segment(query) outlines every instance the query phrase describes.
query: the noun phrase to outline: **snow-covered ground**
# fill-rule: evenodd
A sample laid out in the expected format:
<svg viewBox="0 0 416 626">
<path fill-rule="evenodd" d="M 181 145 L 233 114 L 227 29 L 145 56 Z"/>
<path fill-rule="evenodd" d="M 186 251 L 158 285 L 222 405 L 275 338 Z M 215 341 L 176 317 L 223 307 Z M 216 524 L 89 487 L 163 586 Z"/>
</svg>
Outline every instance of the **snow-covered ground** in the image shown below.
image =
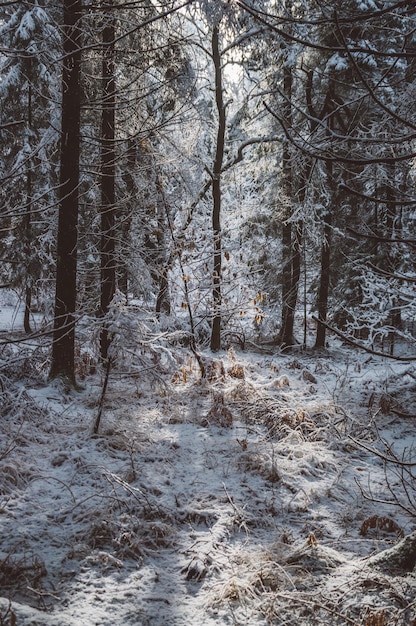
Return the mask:
<svg viewBox="0 0 416 626">
<path fill-rule="evenodd" d="M 87 372 L 81 391 L 68 390 L 61 382 L 45 383 L 47 349 L 33 344 L 3 344 L 13 320 L 13 308 L 5 302 L 0 310 L 0 347 L 0 624 L 23 626 L 183 626 L 329 624 L 375 626 L 416 624 L 416 577 L 412 571 L 395 571 L 373 564 L 371 557 L 396 544 L 415 530 L 416 509 L 411 469 L 384 463 L 383 455 L 411 458 L 415 424 L 416 369 L 411 362 L 392 362 L 335 344 L 326 354 L 301 353 L 286 355 L 231 349 L 215 356 L 225 368 L 210 380 L 200 381 L 197 366 L 181 347 L 171 347 L 178 366 L 153 378 L 120 365 L 111 372 L 98 435 L 92 434 L 103 385 L 103 374 Z"/>
</svg>

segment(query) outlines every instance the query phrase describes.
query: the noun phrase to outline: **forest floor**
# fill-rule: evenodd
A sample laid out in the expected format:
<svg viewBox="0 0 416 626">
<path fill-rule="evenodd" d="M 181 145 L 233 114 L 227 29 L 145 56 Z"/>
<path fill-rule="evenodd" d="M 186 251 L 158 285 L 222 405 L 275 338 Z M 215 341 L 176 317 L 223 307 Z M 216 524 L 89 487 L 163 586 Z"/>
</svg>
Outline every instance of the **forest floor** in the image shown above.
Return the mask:
<svg viewBox="0 0 416 626">
<path fill-rule="evenodd" d="M 103 373 L 83 371 L 83 389 L 74 392 L 61 382 L 44 382 L 45 352 L 34 344 L 0 345 L 0 624 L 14 626 L 115 626 L 324 625 L 387 626 L 416 624 L 416 574 L 412 571 L 394 571 L 374 563 L 371 557 L 393 546 L 415 530 L 416 508 L 411 467 L 384 462 L 382 456 L 412 459 L 416 414 L 416 368 L 411 362 L 395 362 L 334 344 L 324 353 L 271 354 L 233 349 L 214 356 L 218 367 L 204 382 L 185 348 L 171 347 L 176 365 L 151 378 L 119 366 L 110 373 L 98 435 L 92 434 L 102 394 Z M 5 338 L 12 315 L 7 306 L 0 306 L 0 330 Z"/>
</svg>

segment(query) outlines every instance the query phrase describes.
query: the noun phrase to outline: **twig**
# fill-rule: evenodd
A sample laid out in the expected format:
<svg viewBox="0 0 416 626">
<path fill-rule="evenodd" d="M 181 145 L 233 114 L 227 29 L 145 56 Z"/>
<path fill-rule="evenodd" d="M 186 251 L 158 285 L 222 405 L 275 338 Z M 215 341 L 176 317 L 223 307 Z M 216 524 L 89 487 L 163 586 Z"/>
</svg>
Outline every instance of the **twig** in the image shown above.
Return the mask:
<svg viewBox="0 0 416 626">
<path fill-rule="evenodd" d="M 363 350 L 366 352 L 376 356 L 379 356 L 387 358 L 398 361 L 402 361 L 406 362 L 411 361 L 416 361 L 416 356 L 402 357 L 393 355 L 380 351 L 376 351 L 361 344 L 354 339 L 347 335 L 343 333 L 329 324 L 320 319 L 313 315 L 312 314 L 312 319 L 318 323 L 323 325 L 329 330 L 348 343 L 353 346 Z"/>
<path fill-rule="evenodd" d="M 350 624 L 353 626 L 357 623 L 352 619 L 348 618 L 345 614 L 341 613 L 338 611 L 329 607 L 323 602 L 318 603 L 318 599 L 309 600 L 305 598 L 299 597 L 294 598 L 292 594 L 288 594 L 277 592 L 275 596 L 290 600 L 292 602 L 296 601 L 301 604 L 312 607 L 315 613 L 317 606 L 326 611 L 330 614 L 335 616 L 340 617 L 345 620 L 345 624 Z"/>
<path fill-rule="evenodd" d="M 228 500 L 232 507 L 235 513 L 237 513 L 239 516 L 241 513 L 238 508 L 234 502 L 227 489 L 225 484 L 223 482 L 223 488 Z"/>
<path fill-rule="evenodd" d="M 352 441 L 358 446 L 364 449 L 378 457 L 382 459 L 384 462 L 398 465 L 402 467 L 416 467 L 416 462 L 408 462 L 391 457 L 386 456 L 377 450 L 357 440 L 349 435 L 348 438 Z"/>
<path fill-rule="evenodd" d="M 109 376 L 112 363 L 112 359 L 108 357 L 106 365 L 105 376 L 102 390 L 99 404 L 99 408 L 97 416 L 95 422 L 93 432 L 94 434 L 98 434 L 103 408 L 105 396 L 108 384 Z"/>
<path fill-rule="evenodd" d="M 47 482 L 53 480 L 57 482 L 67 489 L 69 492 L 74 503 L 76 503 L 76 499 L 74 494 L 70 487 L 63 481 L 59 479 L 54 476 L 50 476 L 40 475 L 33 478 L 32 481 L 33 482 L 37 480 L 42 480 Z"/>
<path fill-rule="evenodd" d="M 27 590 L 31 592 L 38 597 L 43 600 L 46 597 L 52 598 L 55 600 L 60 601 L 61 599 L 60 597 L 52 593 L 42 589 L 36 589 L 32 587 L 28 586 L 27 585 Z"/>
</svg>

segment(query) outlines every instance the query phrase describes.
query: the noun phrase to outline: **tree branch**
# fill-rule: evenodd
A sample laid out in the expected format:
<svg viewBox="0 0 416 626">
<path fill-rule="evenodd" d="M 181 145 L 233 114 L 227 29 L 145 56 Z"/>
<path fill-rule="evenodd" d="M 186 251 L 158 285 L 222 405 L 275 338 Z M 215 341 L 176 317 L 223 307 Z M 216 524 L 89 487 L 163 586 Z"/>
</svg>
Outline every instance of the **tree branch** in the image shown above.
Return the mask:
<svg viewBox="0 0 416 626">
<path fill-rule="evenodd" d="M 381 243 L 401 243 L 409 245 L 416 245 L 416 239 L 398 238 L 394 238 L 382 237 L 378 235 L 374 234 L 366 233 L 362 233 L 350 227 L 347 227 L 347 231 L 354 235 L 358 237 L 367 239 L 374 240 Z"/>
<path fill-rule="evenodd" d="M 339 189 L 347 191 L 353 195 L 372 202 L 384 204 L 388 204 L 396 206 L 409 206 L 416 205 L 416 200 L 410 200 L 412 199 L 405 200 L 387 199 L 369 195 L 356 190 L 344 183 L 339 183 Z"/>
<path fill-rule="evenodd" d="M 347 335 L 320 319 L 313 315 L 312 314 L 312 319 L 318 323 L 323 325 L 329 330 L 349 344 L 362 350 L 370 354 L 387 358 L 398 361 L 405 362 L 412 361 L 416 361 L 416 356 L 404 357 L 397 356 L 386 353 L 381 351 L 377 351 L 367 347 L 361 344 L 354 339 Z"/>
</svg>

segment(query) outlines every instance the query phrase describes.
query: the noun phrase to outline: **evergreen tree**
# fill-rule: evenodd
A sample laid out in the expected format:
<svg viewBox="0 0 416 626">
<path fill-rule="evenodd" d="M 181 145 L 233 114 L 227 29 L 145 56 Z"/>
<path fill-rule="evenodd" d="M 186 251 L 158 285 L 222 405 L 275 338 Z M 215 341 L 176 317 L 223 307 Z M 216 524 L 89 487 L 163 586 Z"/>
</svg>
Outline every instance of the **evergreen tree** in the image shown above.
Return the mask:
<svg viewBox="0 0 416 626">
<path fill-rule="evenodd" d="M 114 296 L 116 287 L 115 230 L 115 186 L 116 152 L 115 142 L 116 132 L 115 123 L 116 91 L 115 68 L 115 20 L 111 12 L 113 8 L 111 1 L 107 7 L 108 15 L 103 16 L 105 21 L 102 33 L 103 52 L 102 63 L 102 97 L 101 130 L 101 169 L 100 173 L 101 201 L 101 244 L 100 248 L 101 258 L 101 291 L 100 314 L 103 318 L 108 312 L 110 304 Z M 101 356 L 103 360 L 108 359 L 109 339 L 108 329 L 105 321 L 101 333 Z"/>
<path fill-rule="evenodd" d="M 39 306 L 46 306 L 50 298 L 49 289 L 53 267 L 53 246 L 55 221 L 53 215 L 57 175 L 55 154 L 57 147 L 58 135 L 56 131 L 58 82 L 59 78 L 54 62 L 59 52 L 60 41 L 52 16 L 48 10 L 36 5 L 32 6 L 17 2 L 17 8 L 2 9 L 4 21 L 0 31 L 5 50 L 1 63 L 0 100 L 1 121 L 4 127 L 0 134 L 3 147 L 1 156 L 3 177 L 1 189 L 3 248 L 2 278 L 22 294 L 25 302 L 24 327 L 29 333 L 32 299 L 35 295 Z"/>
<path fill-rule="evenodd" d="M 79 183 L 81 99 L 82 0 L 65 0 L 63 4 L 63 54 L 60 164 L 59 215 L 57 241 L 56 290 L 55 296 L 54 325 L 52 352 L 51 378 L 59 376 L 67 379 L 71 384 L 75 384 L 75 323 L 77 284 L 77 259 L 78 243 L 77 234 L 79 207 Z"/>
</svg>

